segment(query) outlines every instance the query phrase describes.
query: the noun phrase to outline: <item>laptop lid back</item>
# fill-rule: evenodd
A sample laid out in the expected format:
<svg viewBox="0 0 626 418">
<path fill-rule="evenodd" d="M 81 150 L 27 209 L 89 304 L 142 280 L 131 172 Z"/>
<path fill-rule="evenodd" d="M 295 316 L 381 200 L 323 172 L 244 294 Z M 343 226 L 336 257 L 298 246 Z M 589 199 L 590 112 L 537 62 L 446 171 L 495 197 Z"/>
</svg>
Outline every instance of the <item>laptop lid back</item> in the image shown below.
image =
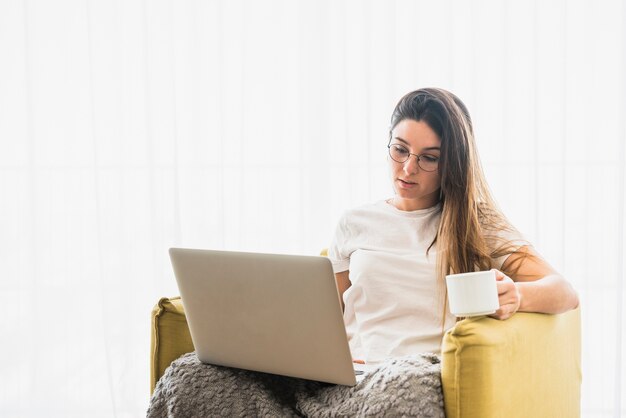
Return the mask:
<svg viewBox="0 0 626 418">
<path fill-rule="evenodd" d="M 195 349 L 201 362 L 353 386 L 356 382 L 337 289 L 330 261 L 324 257 L 250 253 L 176 248 L 171 248 L 169 252 Z"/>
</svg>

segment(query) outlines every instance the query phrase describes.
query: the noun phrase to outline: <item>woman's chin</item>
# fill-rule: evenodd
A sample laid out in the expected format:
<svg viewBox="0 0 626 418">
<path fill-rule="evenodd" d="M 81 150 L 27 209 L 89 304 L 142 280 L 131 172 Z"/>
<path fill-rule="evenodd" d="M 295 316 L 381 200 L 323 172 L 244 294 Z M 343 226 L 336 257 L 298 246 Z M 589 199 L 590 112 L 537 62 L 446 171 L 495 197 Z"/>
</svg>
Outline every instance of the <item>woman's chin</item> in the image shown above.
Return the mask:
<svg viewBox="0 0 626 418">
<path fill-rule="evenodd" d="M 398 188 L 396 188 L 395 192 L 397 197 L 401 199 L 410 200 L 419 200 L 420 196 L 415 190 L 409 190 Z"/>
</svg>

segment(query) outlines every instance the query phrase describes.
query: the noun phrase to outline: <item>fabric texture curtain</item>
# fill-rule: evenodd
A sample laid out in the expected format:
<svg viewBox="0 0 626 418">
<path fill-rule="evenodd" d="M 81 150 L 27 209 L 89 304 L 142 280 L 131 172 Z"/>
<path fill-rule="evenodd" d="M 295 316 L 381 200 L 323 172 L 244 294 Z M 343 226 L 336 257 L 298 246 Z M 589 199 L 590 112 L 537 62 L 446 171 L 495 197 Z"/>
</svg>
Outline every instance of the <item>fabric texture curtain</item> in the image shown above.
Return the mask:
<svg viewBox="0 0 626 418">
<path fill-rule="evenodd" d="M 119 0 L 3 0 L 0 4 L 0 218 L 1 310 L 0 416 L 143 416 L 148 402 L 149 311 L 159 297 L 178 294 L 167 252 L 170 246 L 309 254 L 327 246 L 341 211 L 393 194 L 385 160 L 389 118 L 396 101 L 404 94 L 419 87 L 440 86 L 457 94 L 470 108 L 487 178 L 504 212 L 556 269 L 572 282 L 581 295 L 583 322 L 583 416 L 623 416 L 626 391 L 624 285 L 626 94 L 626 6 L 620 0 L 482 1 L 445 0 L 441 1 Z"/>
</svg>

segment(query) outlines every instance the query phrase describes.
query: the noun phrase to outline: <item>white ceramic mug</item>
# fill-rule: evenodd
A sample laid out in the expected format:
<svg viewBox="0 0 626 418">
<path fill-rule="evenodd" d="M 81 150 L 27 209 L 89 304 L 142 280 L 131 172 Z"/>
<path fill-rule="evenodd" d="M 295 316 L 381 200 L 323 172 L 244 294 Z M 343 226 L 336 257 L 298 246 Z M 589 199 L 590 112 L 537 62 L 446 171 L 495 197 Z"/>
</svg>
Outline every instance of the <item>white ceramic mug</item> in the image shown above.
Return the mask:
<svg viewBox="0 0 626 418">
<path fill-rule="evenodd" d="M 446 280 L 450 310 L 452 314 L 458 317 L 466 317 L 493 314 L 499 307 L 499 302 L 496 281 L 495 271 L 491 270 L 489 271 L 484 271 L 447 275 Z"/>
</svg>

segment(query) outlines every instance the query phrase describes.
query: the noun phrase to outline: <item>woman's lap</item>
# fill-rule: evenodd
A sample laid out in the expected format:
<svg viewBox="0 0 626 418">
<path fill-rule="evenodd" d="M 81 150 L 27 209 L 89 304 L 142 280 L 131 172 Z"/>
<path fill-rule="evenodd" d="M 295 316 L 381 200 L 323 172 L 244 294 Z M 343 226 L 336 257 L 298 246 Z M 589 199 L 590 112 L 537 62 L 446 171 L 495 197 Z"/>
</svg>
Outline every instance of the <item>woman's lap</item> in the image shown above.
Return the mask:
<svg viewBox="0 0 626 418">
<path fill-rule="evenodd" d="M 202 364 L 192 352 L 175 361 L 158 384 L 151 401 L 148 417 L 208 416 L 213 415 L 246 416 L 309 416 L 314 417 L 363 416 L 403 416 L 443 417 L 443 398 L 441 390 L 439 359 L 432 353 L 386 362 L 367 376 L 354 387 L 335 385 L 238 369 Z"/>
</svg>

